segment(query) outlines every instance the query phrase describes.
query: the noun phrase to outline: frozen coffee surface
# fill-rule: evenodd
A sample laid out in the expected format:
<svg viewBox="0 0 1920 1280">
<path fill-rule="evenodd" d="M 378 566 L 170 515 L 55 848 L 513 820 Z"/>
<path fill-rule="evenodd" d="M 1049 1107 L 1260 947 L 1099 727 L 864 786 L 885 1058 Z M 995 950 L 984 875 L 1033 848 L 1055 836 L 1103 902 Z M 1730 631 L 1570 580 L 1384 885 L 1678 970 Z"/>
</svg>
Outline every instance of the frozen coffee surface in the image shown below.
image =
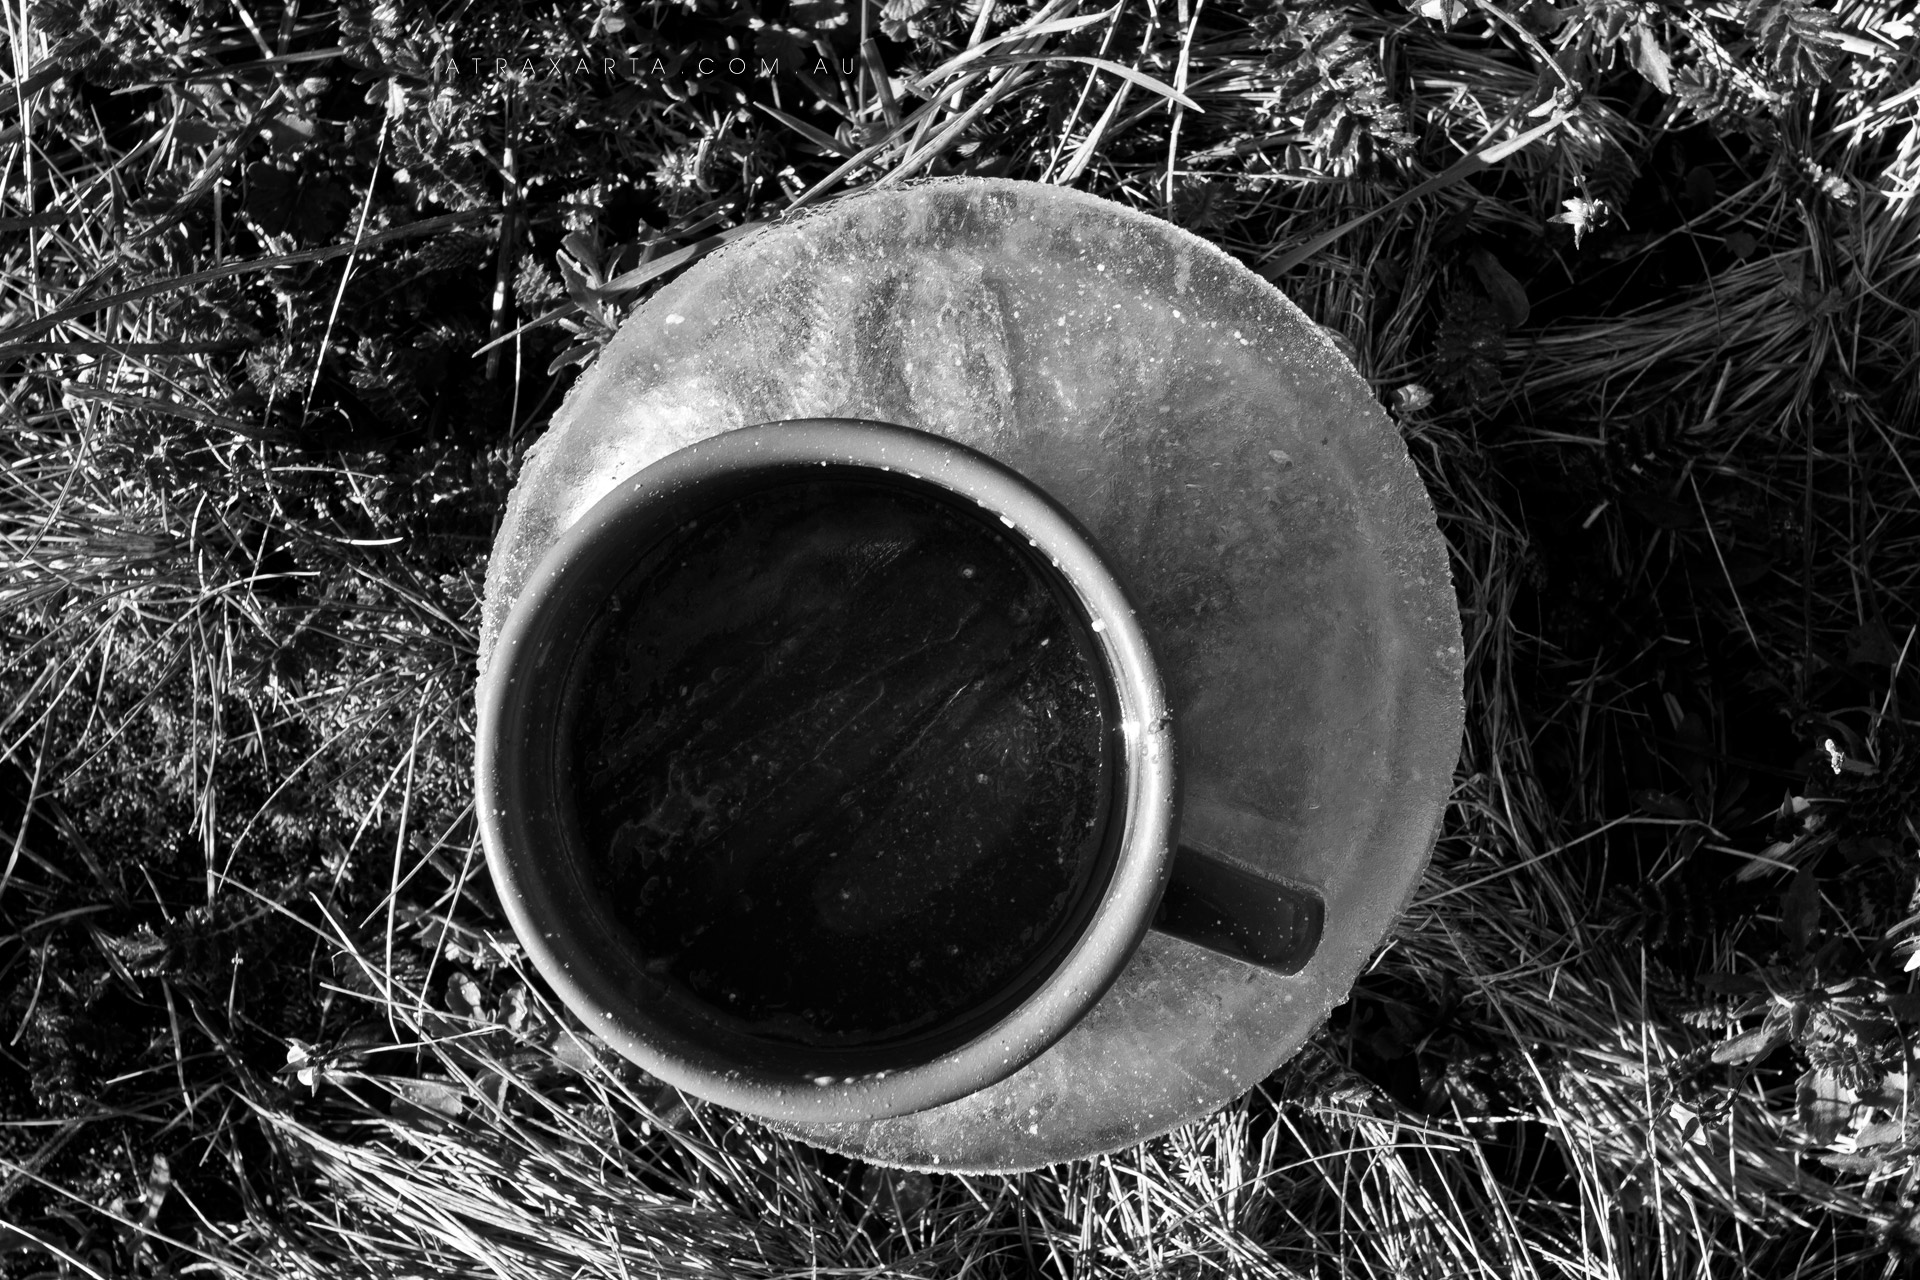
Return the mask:
<svg viewBox="0 0 1920 1280">
<path fill-rule="evenodd" d="M 869 1044 L 935 1025 L 1006 990 L 1052 941 L 1093 874 L 1106 833 L 1105 719 L 1087 625 L 1026 546 L 993 518 L 905 484 L 826 480 L 762 490 L 705 514 L 654 550 L 620 589 L 576 679 L 572 767 L 584 834 L 605 894 L 647 963 L 706 1003 L 767 1035 L 817 1044 Z"/>
</svg>

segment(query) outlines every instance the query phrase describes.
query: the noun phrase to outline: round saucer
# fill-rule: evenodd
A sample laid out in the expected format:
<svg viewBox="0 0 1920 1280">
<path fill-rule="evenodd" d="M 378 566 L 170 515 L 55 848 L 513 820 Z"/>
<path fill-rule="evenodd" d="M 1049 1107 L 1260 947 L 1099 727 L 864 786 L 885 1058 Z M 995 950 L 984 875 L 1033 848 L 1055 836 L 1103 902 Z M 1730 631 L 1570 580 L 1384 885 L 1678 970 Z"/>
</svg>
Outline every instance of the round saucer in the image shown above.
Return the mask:
<svg viewBox="0 0 1920 1280">
<path fill-rule="evenodd" d="M 1010 1172 L 1116 1150 L 1210 1113 L 1271 1073 L 1343 998 L 1414 888 L 1436 835 L 1463 729 L 1461 633 L 1445 548 L 1428 498 L 1394 426 L 1332 341 L 1274 287 L 1199 238 L 1153 218 L 1068 189 L 999 180 L 955 179 L 855 194 L 750 235 L 695 265 L 634 312 L 528 454 L 488 565 L 480 662 L 531 569 L 566 528 L 624 479 L 685 444 L 748 424 L 802 418 L 862 418 L 936 432 L 980 449 L 1039 484 L 1089 529 L 1135 601 L 1170 691 L 1182 760 L 1181 843 L 1316 892 L 1324 902 L 1323 938 L 1305 967 L 1287 976 L 1251 966 L 1162 933 L 1152 933 L 1093 1012 L 1047 1052 L 997 1085 L 932 1110 L 878 1122 L 774 1126 L 802 1140 L 879 1163 L 967 1172 Z"/>
</svg>

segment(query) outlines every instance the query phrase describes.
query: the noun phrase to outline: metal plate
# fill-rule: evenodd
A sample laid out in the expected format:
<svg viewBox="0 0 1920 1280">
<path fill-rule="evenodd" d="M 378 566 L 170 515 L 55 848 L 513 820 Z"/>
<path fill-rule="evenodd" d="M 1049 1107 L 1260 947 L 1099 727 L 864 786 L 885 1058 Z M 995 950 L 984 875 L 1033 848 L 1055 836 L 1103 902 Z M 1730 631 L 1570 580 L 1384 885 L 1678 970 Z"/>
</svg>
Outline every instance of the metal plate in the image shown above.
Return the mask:
<svg viewBox="0 0 1920 1280">
<path fill-rule="evenodd" d="M 1435 514 L 1394 426 L 1332 341 L 1274 288 L 1212 246 L 1166 223 L 1080 193 L 1037 184 L 964 178 L 854 195 L 746 238 L 689 269 L 630 318 L 528 456 L 488 566 L 481 659 L 527 574 L 565 527 L 625 478 L 693 440 L 756 422 L 809 417 L 868 418 L 941 433 L 987 452 L 1044 487 L 1089 528 L 1137 602 L 1172 695 L 1184 768 L 1181 841 L 1322 894 L 1325 936 L 1311 962 L 1290 977 L 1261 970 L 1153 933 L 1095 1012 L 1045 1054 L 997 1086 L 934 1110 L 875 1123 L 778 1127 L 803 1140 L 880 1163 L 961 1171 L 1014 1171 L 1120 1149 L 1208 1113 L 1257 1083 L 1292 1053 L 1347 991 L 1416 885 L 1437 831 L 1463 729 L 1460 622 Z"/>
</svg>

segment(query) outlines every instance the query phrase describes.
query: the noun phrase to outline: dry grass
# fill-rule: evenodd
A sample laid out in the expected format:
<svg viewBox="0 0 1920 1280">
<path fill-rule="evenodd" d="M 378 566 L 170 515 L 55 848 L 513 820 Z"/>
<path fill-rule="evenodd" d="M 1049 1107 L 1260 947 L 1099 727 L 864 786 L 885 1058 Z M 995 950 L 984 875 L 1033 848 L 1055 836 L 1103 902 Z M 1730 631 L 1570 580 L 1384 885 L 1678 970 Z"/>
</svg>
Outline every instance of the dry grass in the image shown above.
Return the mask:
<svg viewBox="0 0 1920 1280">
<path fill-rule="evenodd" d="M 292 83 L 270 61 L 357 41 L 371 89 L 422 95 L 400 54 L 431 62 L 431 15 L 370 37 L 321 17 L 218 8 L 187 43 L 120 79 L 166 86 L 168 103 L 217 60 L 269 59 L 180 110 L 229 140 L 189 143 L 177 126 L 135 139 L 87 119 L 45 68 L 88 47 L 8 9 L 0 366 L 0 1275 L 1508 1277 L 1888 1274 L 1917 1244 L 1910 981 L 1920 647 L 1920 130 L 1910 29 L 1887 0 L 1842 0 L 1846 56 L 1819 92 L 1785 94 L 1767 124 L 1723 117 L 1721 134 L 1666 110 L 1627 55 L 1578 26 L 1464 18 L 1457 29 L 1388 8 L 1266 11 L 1169 1 L 934 7 L 911 74 L 813 85 L 751 126 L 677 97 L 633 122 L 593 118 L 588 167 L 660 170 L 665 226 L 623 252 L 585 215 L 565 214 L 569 261 L 589 270 L 564 293 L 525 255 L 553 186 L 585 180 L 539 138 L 500 130 L 541 108 L 476 92 L 472 115 L 444 119 L 443 166 L 421 138 L 424 96 L 352 152 L 350 210 L 387 222 L 324 242 L 216 211 L 239 196 L 246 132 Z M 527 436 L 626 307 L 718 235 L 841 190 L 941 171 L 1063 180 L 1174 218 L 1262 269 L 1350 348 L 1395 411 L 1452 548 L 1469 653 L 1469 730 L 1445 835 L 1419 895 L 1351 1001 L 1294 1063 L 1211 1119 L 1107 1158 L 1012 1178 L 895 1175 L 781 1140 L 617 1062 L 548 998 L 497 920 L 465 808 L 477 568 L 494 512 Z M 487 429 L 462 437 L 425 403 L 366 404 L 324 376 L 421 377 L 399 346 L 461 342 L 505 364 L 482 381 Z M 1659 28 L 1728 101 L 1772 73 L 1686 34 L 1798 6 L 1708 6 Z M 434 331 L 383 310 L 438 270 L 484 275 L 485 299 Z M 378 165 L 416 168 L 449 214 L 373 201 Z M 1581 246 L 1549 224 L 1567 200 L 1614 202 L 1616 220 Z M 1617 52 L 1619 71 L 1536 62 L 1529 41 Z M 303 309 L 366 344 L 329 343 L 295 323 Z M 279 368 L 248 374 L 247 352 L 271 349 Z M 1550 123 L 1538 142 L 1501 155 L 1500 143 Z"/>
</svg>

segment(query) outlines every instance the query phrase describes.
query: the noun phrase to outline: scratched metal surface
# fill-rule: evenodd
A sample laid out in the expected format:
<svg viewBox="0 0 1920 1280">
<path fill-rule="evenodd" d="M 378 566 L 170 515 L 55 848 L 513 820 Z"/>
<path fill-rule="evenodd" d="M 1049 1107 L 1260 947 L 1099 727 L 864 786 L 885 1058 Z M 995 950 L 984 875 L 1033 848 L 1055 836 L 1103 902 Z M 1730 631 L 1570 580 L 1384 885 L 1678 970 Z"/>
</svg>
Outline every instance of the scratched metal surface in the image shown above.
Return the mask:
<svg viewBox="0 0 1920 1280">
<path fill-rule="evenodd" d="M 1255 1084 L 1288 1057 L 1347 991 L 1412 891 L 1432 848 L 1463 729 L 1461 634 L 1446 554 L 1431 505 L 1393 424 L 1325 334 L 1272 286 L 1205 242 L 1171 225 L 1080 193 L 1034 184 L 969 178 L 855 195 L 741 241 L 691 268 L 632 315 L 529 454 L 494 549 L 485 592 L 481 661 L 527 574 L 567 525 L 627 476 L 696 439 L 756 422 L 809 417 L 871 418 L 949 435 L 1023 471 L 1084 522 L 1138 603 L 1177 710 L 1184 771 L 1181 840 L 1319 890 L 1326 899 L 1326 937 L 1303 972 L 1283 978 L 1154 933 L 1090 1018 L 1003 1083 L 932 1111 L 873 1123 L 778 1127 L 808 1141 L 882 1163 L 963 1171 L 1012 1171 L 1118 1149 L 1205 1115 Z"/>
</svg>

